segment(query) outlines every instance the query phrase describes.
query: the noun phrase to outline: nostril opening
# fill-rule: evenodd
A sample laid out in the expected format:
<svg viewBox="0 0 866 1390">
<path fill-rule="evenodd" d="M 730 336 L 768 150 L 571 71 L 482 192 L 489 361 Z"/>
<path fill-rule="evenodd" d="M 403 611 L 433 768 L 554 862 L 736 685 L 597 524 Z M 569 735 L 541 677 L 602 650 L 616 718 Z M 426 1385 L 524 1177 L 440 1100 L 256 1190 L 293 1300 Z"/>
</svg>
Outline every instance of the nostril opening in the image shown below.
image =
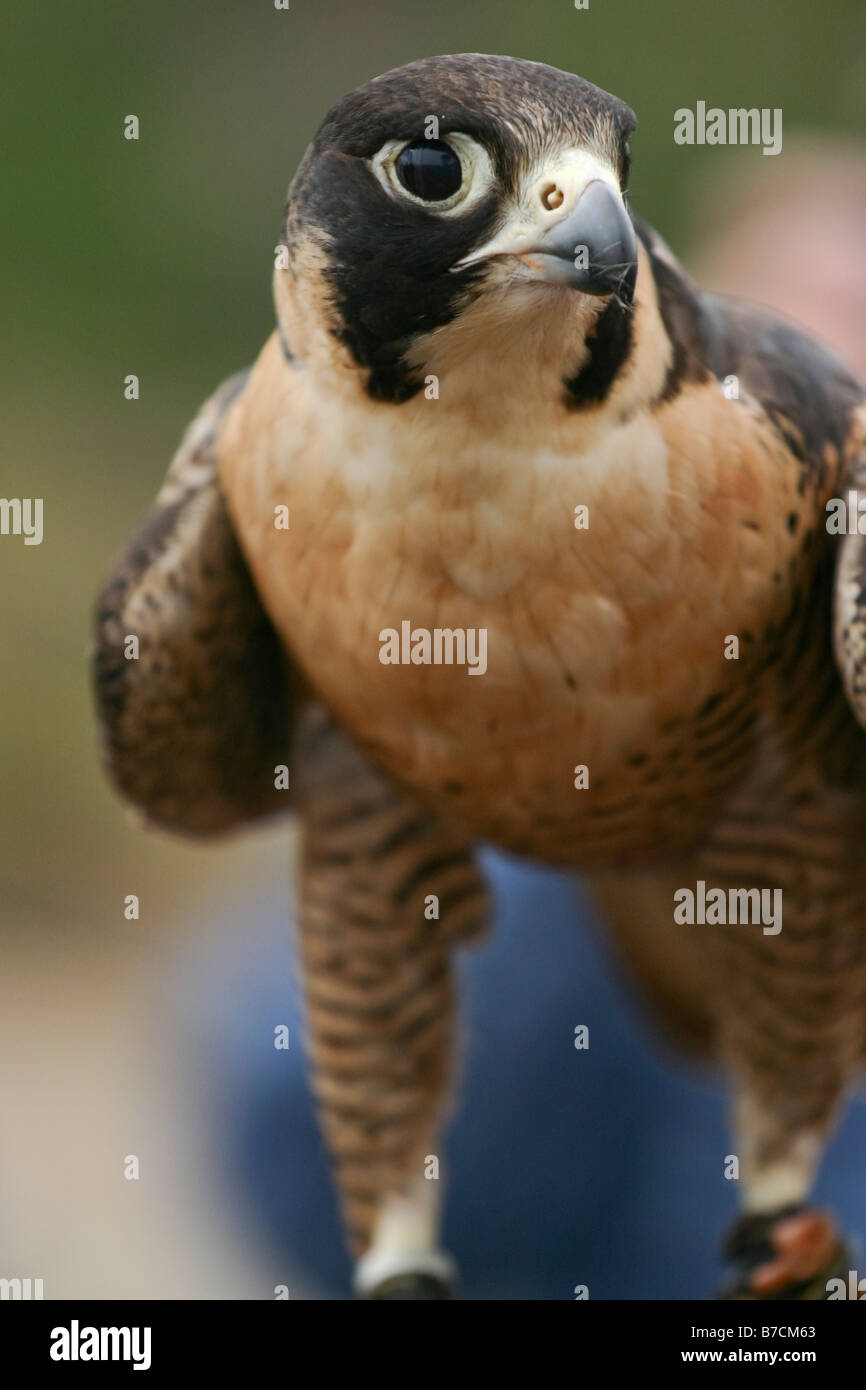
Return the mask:
<svg viewBox="0 0 866 1390">
<path fill-rule="evenodd" d="M 564 194 L 561 188 L 555 182 L 551 182 L 544 185 L 541 191 L 540 195 L 543 206 L 548 210 L 556 210 L 561 206 L 564 200 Z"/>
</svg>

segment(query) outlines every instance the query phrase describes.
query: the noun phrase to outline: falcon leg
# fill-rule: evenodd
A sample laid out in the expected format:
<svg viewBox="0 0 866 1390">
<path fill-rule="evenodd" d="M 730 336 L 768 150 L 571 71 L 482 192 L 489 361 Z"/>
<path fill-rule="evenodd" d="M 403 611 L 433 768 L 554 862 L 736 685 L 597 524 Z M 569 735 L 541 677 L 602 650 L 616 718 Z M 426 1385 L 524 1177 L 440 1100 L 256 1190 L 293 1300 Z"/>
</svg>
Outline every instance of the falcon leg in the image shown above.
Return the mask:
<svg viewBox="0 0 866 1390">
<path fill-rule="evenodd" d="M 437 823 L 368 763 L 345 735 L 318 710 L 306 720 L 298 747 L 296 782 L 303 838 L 299 912 L 300 951 L 305 979 L 313 1079 L 325 1138 L 331 1152 L 349 1241 L 356 1258 L 356 1286 L 361 1297 L 400 1299 L 448 1298 L 453 1294 L 454 1268 L 437 1243 L 440 1150 L 437 1137 L 441 1110 L 449 1089 L 452 1040 L 453 987 L 449 956 L 454 943 L 474 933 L 486 915 L 485 890 L 467 844 Z"/>
<path fill-rule="evenodd" d="M 827 1298 L 827 1282 L 832 1278 L 846 1278 L 851 1257 L 831 1215 L 808 1205 L 808 1198 L 832 1121 L 832 1113 L 816 1114 L 811 1127 L 799 1127 L 787 1117 L 782 1088 L 793 1091 L 802 1079 L 800 1073 L 777 1073 L 773 1087 L 756 1081 L 743 1085 L 737 1098 L 735 1131 L 741 1163 L 740 1175 L 743 1186 L 743 1211 L 725 1240 L 724 1253 L 734 1270 L 733 1281 L 720 1297 L 741 1300 L 822 1300 Z M 836 1083 L 816 1066 L 814 1073 L 834 1104 L 842 1093 L 844 1077 Z"/>
<path fill-rule="evenodd" d="M 826 1299 L 828 1280 L 848 1271 L 849 1255 L 831 1217 L 807 1205 L 814 1176 L 846 1091 L 863 1060 L 864 1030 L 862 909 L 865 882 L 855 820 L 846 825 L 838 802 L 806 793 L 789 804 L 782 820 L 765 807 L 730 817 L 716 835 L 705 868 L 707 887 L 746 888 L 781 889 L 781 929 L 765 935 L 763 921 L 694 928 L 709 933 L 717 971 L 721 1046 L 734 1076 L 736 1149 L 743 1192 L 743 1213 L 727 1239 L 725 1254 L 734 1266 L 733 1284 L 721 1297 L 739 1299 Z"/>
</svg>

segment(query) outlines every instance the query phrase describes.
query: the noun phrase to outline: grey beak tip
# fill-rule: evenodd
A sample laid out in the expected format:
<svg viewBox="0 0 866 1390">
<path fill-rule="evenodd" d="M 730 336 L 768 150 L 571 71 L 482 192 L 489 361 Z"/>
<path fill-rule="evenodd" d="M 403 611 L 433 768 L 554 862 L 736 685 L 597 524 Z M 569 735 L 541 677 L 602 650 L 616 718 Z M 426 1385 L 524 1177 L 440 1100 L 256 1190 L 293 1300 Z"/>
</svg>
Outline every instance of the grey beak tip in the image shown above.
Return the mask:
<svg viewBox="0 0 866 1390">
<path fill-rule="evenodd" d="M 539 252 L 571 263 L 571 272 L 567 277 L 568 283 L 588 294 L 601 295 L 614 293 L 628 304 L 633 300 L 637 269 L 637 248 L 634 230 L 622 200 L 604 181 L 597 179 L 590 182 L 569 214 L 542 238 L 538 248 Z"/>
</svg>

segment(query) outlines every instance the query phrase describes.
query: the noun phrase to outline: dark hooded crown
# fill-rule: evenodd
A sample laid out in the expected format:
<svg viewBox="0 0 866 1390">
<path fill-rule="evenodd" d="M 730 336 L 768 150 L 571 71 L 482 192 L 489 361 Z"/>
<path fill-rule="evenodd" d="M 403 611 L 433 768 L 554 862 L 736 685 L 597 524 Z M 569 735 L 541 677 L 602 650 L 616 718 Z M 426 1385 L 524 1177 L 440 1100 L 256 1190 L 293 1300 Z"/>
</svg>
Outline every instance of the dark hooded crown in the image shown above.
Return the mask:
<svg viewBox="0 0 866 1390">
<path fill-rule="evenodd" d="M 295 177 L 288 198 L 286 239 L 291 251 L 310 237 L 327 255 L 326 277 L 334 310 L 332 331 L 369 373 L 369 392 L 381 398 L 401 401 L 422 385 L 407 372 L 403 356 L 414 338 L 450 321 L 477 289 L 485 274 L 481 267 L 453 273 L 451 267 L 492 233 L 501 219 L 502 199 L 515 191 L 522 173 L 545 151 L 567 144 L 582 145 L 607 159 L 625 182 L 628 166 L 628 136 L 637 124 L 632 110 L 620 100 L 576 76 L 532 61 L 468 54 L 422 60 L 385 74 L 344 97 L 327 114 Z M 423 139 L 429 117 L 437 117 L 440 137 L 461 131 L 487 148 L 496 178 L 490 194 L 462 215 L 446 218 L 419 205 L 392 197 L 381 185 L 367 163 L 389 139 L 409 142 Z"/>
</svg>

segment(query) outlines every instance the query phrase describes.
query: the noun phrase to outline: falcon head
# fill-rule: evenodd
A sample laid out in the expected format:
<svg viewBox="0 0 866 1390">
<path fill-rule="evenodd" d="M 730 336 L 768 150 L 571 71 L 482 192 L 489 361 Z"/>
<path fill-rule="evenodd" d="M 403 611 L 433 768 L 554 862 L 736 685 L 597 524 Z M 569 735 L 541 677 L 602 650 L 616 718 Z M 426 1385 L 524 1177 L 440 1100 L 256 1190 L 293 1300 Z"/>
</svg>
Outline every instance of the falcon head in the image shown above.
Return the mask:
<svg viewBox="0 0 866 1390">
<path fill-rule="evenodd" d="M 503 327 L 534 319 L 537 329 L 565 318 L 586 333 L 611 301 L 627 314 L 634 294 L 637 265 L 635 234 L 624 202 L 630 160 L 628 138 L 637 121 L 628 105 L 580 78 L 536 62 L 472 54 L 425 59 L 385 74 L 344 97 L 326 116 L 290 188 L 283 239 L 289 251 L 289 268 L 275 272 L 275 298 L 284 339 L 293 352 L 342 348 L 344 367 L 361 373 L 365 391 L 374 398 L 400 402 L 419 391 L 427 370 L 466 353 L 480 330 L 489 338 Z"/>
</svg>

